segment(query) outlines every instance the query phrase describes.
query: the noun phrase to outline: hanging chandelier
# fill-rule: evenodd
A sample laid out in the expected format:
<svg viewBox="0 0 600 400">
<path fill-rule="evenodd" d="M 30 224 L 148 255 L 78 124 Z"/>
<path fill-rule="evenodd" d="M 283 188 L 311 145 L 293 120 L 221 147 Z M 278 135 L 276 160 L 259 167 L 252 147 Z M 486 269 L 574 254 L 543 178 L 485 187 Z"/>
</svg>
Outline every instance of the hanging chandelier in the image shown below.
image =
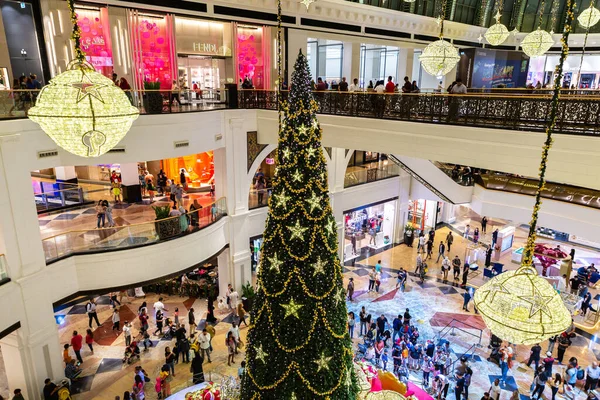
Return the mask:
<svg viewBox="0 0 600 400">
<path fill-rule="evenodd" d="M 442 39 L 429 44 L 423 51 L 419 58 L 419 59 L 424 70 L 431 75 L 436 76 L 443 76 L 452 70 L 456 65 L 460 59 L 457 48 L 456 48 L 450 43 Z"/>
<path fill-rule="evenodd" d="M 39 124 L 43 131 L 58 145 L 70 153 L 83 157 L 97 157 L 107 152 L 123 139 L 129 130 L 133 122 L 139 115 L 138 109 L 133 106 L 125 93 L 108 78 L 95 71 L 92 65 L 87 62 L 80 46 L 80 31 L 74 9 L 73 0 L 67 0 L 71 14 L 71 21 L 73 25 L 72 38 L 75 43 L 76 59 L 69 64 L 66 71 L 53 78 L 50 82 L 39 94 L 34 107 L 29 110 L 28 117 L 33 121 Z"/>
<path fill-rule="evenodd" d="M 499 11 L 498 11 L 495 17 L 496 23 L 487 29 L 486 33 L 484 35 L 485 39 L 493 46 L 497 46 L 505 42 L 509 36 L 509 32 L 506 26 L 501 23 L 500 22 L 501 15 Z"/>
<path fill-rule="evenodd" d="M 555 43 L 551 35 L 547 31 L 543 30 L 538 27 L 538 29 L 526 35 L 523 40 L 521 44 L 522 49 L 528 56 L 533 57 L 540 56 L 547 52 Z"/>
<path fill-rule="evenodd" d="M 547 338 L 564 332 L 571 325 L 571 315 L 565 306 L 561 297 L 552 286 L 531 267 L 522 267 L 517 270 L 503 273 L 492 279 L 475 291 L 474 302 L 478 311 L 482 316 L 488 328 L 497 336 L 512 343 L 528 345 L 541 342 Z"/>
<path fill-rule="evenodd" d="M 585 28 L 588 29 L 597 24 L 600 20 L 600 11 L 594 7 L 592 2 L 589 7 L 580 14 L 577 19 L 580 25 Z"/>
<path fill-rule="evenodd" d="M 431 43 L 425 48 L 419 58 L 421 64 L 424 70 L 431 75 L 438 77 L 446 74 L 454 68 L 460 59 L 458 51 L 451 43 L 444 40 L 443 35 L 444 18 L 445 14 L 446 0 L 442 2 L 440 17 L 439 15 L 435 22 L 440 26 L 439 40 Z"/>
</svg>

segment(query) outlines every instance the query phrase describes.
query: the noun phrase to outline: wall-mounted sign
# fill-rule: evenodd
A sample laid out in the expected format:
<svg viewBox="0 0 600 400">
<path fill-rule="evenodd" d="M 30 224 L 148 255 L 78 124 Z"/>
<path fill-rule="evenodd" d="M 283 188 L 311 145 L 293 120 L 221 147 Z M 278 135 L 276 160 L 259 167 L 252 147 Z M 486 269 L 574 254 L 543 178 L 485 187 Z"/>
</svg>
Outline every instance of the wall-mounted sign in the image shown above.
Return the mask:
<svg viewBox="0 0 600 400">
<path fill-rule="evenodd" d="M 227 56 L 231 56 L 231 49 L 226 46 L 219 46 L 215 43 L 197 42 L 193 42 L 192 47 L 193 53 L 198 53 L 210 55 Z"/>
<path fill-rule="evenodd" d="M 266 164 L 271 165 L 275 164 L 275 159 L 273 158 L 266 158 L 265 160 Z"/>
</svg>

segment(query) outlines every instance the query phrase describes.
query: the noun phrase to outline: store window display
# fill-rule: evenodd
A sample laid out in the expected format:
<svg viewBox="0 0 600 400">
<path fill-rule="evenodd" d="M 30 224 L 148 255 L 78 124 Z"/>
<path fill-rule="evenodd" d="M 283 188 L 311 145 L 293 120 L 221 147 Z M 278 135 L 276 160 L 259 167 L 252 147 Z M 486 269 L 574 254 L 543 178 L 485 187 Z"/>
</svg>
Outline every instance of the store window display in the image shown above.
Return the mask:
<svg viewBox="0 0 600 400">
<path fill-rule="evenodd" d="M 363 248 L 379 249 L 392 243 L 394 231 L 396 200 L 386 202 L 344 213 L 345 233 L 344 258 L 346 262 L 359 256 Z"/>
<path fill-rule="evenodd" d="M 86 55 L 86 60 L 100 73 L 107 77 L 112 78 L 113 69 L 112 46 L 110 35 L 108 12 L 107 8 L 103 7 L 98 9 L 77 7 L 76 10 L 78 24 L 81 30 L 81 46 Z"/>
<path fill-rule="evenodd" d="M 181 181 L 182 176 L 184 177 L 188 188 L 197 189 L 210 186 L 214 179 L 214 172 L 213 151 L 196 154 L 175 158 L 162 160 L 162 168 L 168 178 L 173 180 L 178 183 Z"/>
</svg>

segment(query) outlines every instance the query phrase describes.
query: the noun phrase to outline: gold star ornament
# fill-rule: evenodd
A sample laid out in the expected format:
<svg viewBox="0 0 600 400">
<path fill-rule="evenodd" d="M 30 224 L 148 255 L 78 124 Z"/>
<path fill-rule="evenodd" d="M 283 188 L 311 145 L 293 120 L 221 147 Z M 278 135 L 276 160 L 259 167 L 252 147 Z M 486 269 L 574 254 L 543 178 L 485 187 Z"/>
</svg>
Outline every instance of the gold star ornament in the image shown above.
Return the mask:
<svg viewBox="0 0 600 400">
<path fill-rule="evenodd" d="M 268 353 L 264 352 L 262 348 L 262 345 L 260 345 L 257 350 L 256 353 L 256 359 L 262 361 L 263 364 L 266 364 L 265 358 L 268 357 Z"/>
<path fill-rule="evenodd" d="M 313 361 L 317 366 L 317 372 L 321 371 L 322 369 L 329 370 L 329 364 L 333 357 L 326 357 L 324 352 L 322 352 L 320 358 L 318 359 Z"/>
<path fill-rule="evenodd" d="M 311 265 L 314 269 L 313 276 L 317 275 L 317 274 L 321 273 L 325 274 L 325 272 L 324 268 L 327 264 L 328 263 L 323 262 L 320 257 L 318 257 L 317 262 Z"/>
<path fill-rule="evenodd" d="M 274 253 L 273 257 L 269 258 L 267 258 L 270 264 L 270 270 L 275 270 L 278 274 L 280 271 L 280 267 L 284 262 L 278 259 L 276 253 Z"/>
<path fill-rule="evenodd" d="M 288 304 L 280 304 L 283 309 L 284 307 L 285 311 L 284 319 L 289 318 L 287 317 L 292 316 L 298 319 L 300 319 L 298 312 L 303 306 L 302 304 L 295 303 L 294 299 L 292 298 Z"/>
<path fill-rule="evenodd" d="M 301 226 L 299 220 L 298 222 L 297 220 L 295 225 L 291 227 L 287 227 L 287 228 L 292 234 L 290 238 L 292 241 L 295 237 L 301 240 L 303 239 L 304 232 L 309 229 L 306 227 Z"/>
<path fill-rule="evenodd" d="M 312 195 L 313 196 L 305 201 L 310 205 L 310 211 L 313 212 L 315 208 L 320 209 L 321 209 L 320 200 L 320 199 L 313 191 Z"/>
<path fill-rule="evenodd" d="M 284 208 L 284 210 L 287 206 L 287 203 L 291 198 L 285 194 L 285 189 L 283 189 L 281 193 L 273 196 L 275 198 L 276 206 L 280 206 Z"/>
<path fill-rule="evenodd" d="M 295 182 L 301 182 L 302 180 L 302 173 L 299 172 L 297 168 L 294 173 L 292 175 L 292 180 Z"/>
</svg>

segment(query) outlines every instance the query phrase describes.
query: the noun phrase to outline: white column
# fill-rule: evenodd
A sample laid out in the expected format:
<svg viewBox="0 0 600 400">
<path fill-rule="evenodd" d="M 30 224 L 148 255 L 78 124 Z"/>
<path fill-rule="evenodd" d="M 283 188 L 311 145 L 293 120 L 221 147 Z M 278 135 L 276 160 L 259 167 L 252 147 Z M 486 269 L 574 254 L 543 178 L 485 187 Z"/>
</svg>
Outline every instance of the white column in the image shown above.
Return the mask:
<svg viewBox="0 0 600 400">
<path fill-rule="evenodd" d="M 358 45 L 351 42 L 343 42 L 343 49 L 342 72 L 342 77 L 347 77 L 347 82 L 351 83 L 353 78 L 352 73 L 353 75 L 353 48 L 358 47 Z"/>
<path fill-rule="evenodd" d="M 22 393 L 25 398 L 33 398 L 35 391 L 31 375 L 26 372 L 26 366 L 23 364 L 26 358 L 25 350 L 22 341 L 17 332 L 13 332 L 0 340 L 0 348 L 2 355 L 9 387 L 9 392 L 13 393 L 15 389 L 21 389 Z"/>
<path fill-rule="evenodd" d="M 66 2 L 61 0 L 41 0 L 40 2 L 43 19 L 43 29 L 51 76 L 55 76 L 65 71 L 68 64 L 74 57 L 74 52 L 72 43 L 70 39 L 71 33 L 71 28 L 69 11 Z"/>
<path fill-rule="evenodd" d="M 15 280 L 42 270 L 46 265 L 40 234 L 38 218 L 32 189 L 30 172 L 23 168 L 14 168 L 13 166 L 22 165 L 20 148 L 20 136 L 4 137 L 0 142 L 0 201 L 0 250 L 4 251 L 9 267 L 10 278 Z"/>
<path fill-rule="evenodd" d="M 77 175 L 74 166 L 66 166 L 64 167 L 55 167 L 54 169 L 57 182 L 71 182 L 76 183 L 77 181 Z"/>
<path fill-rule="evenodd" d="M 139 178 L 138 163 L 127 163 L 120 165 L 122 184 L 126 186 L 139 185 Z M 156 176 L 153 183 L 156 185 Z"/>
<path fill-rule="evenodd" d="M 341 148 L 332 148 L 332 154 L 331 161 L 328 166 L 329 187 L 330 193 L 330 200 L 337 227 L 338 239 L 338 255 L 343 262 L 344 229 L 343 210 L 336 206 L 336 199 L 340 197 L 344 190 L 344 183 L 347 166 L 345 149 Z"/>
<path fill-rule="evenodd" d="M 218 267 L 219 289 L 219 296 L 224 296 L 227 292 L 227 288 L 229 283 L 231 283 L 232 270 L 232 266 L 230 254 L 230 249 L 226 249 L 217 256 Z"/>
<path fill-rule="evenodd" d="M 360 44 L 358 43 L 354 43 L 352 48 L 351 57 L 352 55 L 351 68 L 351 76 L 348 76 L 348 79 L 349 83 L 352 83 L 354 78 L 359 78 L 360 72 Z"/>
</svg>

